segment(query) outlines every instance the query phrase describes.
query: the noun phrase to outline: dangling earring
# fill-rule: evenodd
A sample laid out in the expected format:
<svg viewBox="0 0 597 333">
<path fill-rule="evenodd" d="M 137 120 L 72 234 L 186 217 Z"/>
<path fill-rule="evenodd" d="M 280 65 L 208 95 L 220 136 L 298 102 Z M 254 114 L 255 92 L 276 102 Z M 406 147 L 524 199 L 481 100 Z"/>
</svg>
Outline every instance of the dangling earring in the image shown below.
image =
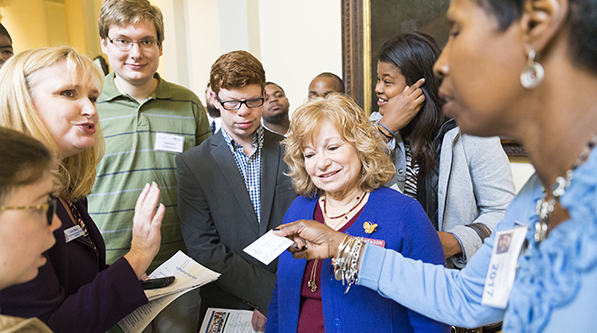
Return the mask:
<svg viewBox="0 0 597 333">
<path fill-rule="evenodd" d="M 541 64 L 535 61 L 535 52 L 531 50 L 528 55 L 528 62 L 521 75 L 520 79 L 522 86 L 528 89 L 532 89 L 538 86 L 542 81 L 544 77 L 544 70 Z"/>
</svg>

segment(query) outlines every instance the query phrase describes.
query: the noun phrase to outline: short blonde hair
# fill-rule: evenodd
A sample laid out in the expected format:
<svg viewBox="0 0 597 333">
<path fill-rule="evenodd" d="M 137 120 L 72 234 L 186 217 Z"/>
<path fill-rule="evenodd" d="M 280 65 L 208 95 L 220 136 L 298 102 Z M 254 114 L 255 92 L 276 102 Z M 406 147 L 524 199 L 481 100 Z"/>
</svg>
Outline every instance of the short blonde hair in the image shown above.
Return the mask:
<svg viewBox="0 0 597 333">
<path fill-rule="evenodd" d="M 108 37 L 108 33 L 111 26 L 115 25 L 121 27 L 130 24 L 134 25 L 141 21 L 145 21 L 153 23 L 156 30 L 158 46 L 161 46 L 165 38 L 163 16 L 161 11 L 158 7 L 153 5 L 147 0 L 106 0 L 102 5 L 98 21 L 98 28 L 100 37 L 104 39 Z"/>
<path fill-rule="evenodd" d="M 290 170 L 288 174 L 292 179 L 292 184 L 297 193 L 306 197 L 312 197 L 316 194 L 322 194 L 320 189 L 316 187 L 305 169 L 304 152 L 306 144 L 313 139 L 315 133 L 322 121 L 328 120 L 339 132 L 343 140 L 349 143 L 356 149 L 357 155 L 362 165 L 361 178 L 358 185 L 362 191 L 370 192 L 391 180 L 395 173 L 395 168 L 384 149 L 383 141 L 374 125 L 369 121 L 360 107 L 349 97 L 343 94 L 333 93 L 323 98 L 313 98 L 294 111 L 288 137 L 283 141 L 286 151 L 284 159 Z"/>
<path fill-rule="evenodd" d="M 58 147 L 32 103 L 30 87 L 38 78 L 39 70 L 49 67 L 61 61 L 66 61 L 68 71 L 73 78 L 80 78 L 82 82 L 91 82 L 101 93 L 104 78 L 99 68 L 86 56 L 78 54 L 76 50 L 68 46 L 59 46 L 28 50 L 18 54 L 8 60 L 0 70 L 0 122 L 0 126 L 6 127 L 27 134 L 44 143 L 55 160 L 59 155 Z M 60 166 L 53 171 L 54 181 L 54 190 L 63 198 L 69 200 L 77 200 L 89 194 L 96 178 L 96 165 L 103 156 L 104 152 L 104 141 L 102 132 L 98 124 L 94 135 L 95 143 L 94 147 L 57 162 Z"/>
</svg>

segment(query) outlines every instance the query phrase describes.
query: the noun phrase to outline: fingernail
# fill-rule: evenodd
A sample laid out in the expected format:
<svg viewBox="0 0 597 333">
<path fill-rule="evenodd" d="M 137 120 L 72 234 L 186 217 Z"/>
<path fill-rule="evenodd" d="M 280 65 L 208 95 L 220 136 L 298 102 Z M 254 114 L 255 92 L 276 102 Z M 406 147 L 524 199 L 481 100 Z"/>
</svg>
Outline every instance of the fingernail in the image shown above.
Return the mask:
<svg viewBox="0 0 597 333">
<path fill-rule="evenodd" d="M 158 187 L 157 183 L 153 182 L 152 181 L 152 186 Z"/>
</svg>

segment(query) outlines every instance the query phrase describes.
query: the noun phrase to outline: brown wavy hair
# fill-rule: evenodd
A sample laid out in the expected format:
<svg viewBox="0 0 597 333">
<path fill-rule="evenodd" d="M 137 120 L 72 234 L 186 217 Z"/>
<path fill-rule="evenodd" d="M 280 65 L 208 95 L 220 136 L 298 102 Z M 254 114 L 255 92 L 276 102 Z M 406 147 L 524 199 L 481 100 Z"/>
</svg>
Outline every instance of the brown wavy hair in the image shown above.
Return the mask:
<svg viewBox="0 0 597 333">
<path fill-rule="evenodd" d="M 395 167 L 385 151 L 379 132 L 365 115 L 362 109 L 349 97 L 343 94 L 333 93 L 323 98 L 313 98 L 295 110 L 293 114 L 288 136 L 282 143 L 286 149 L 284 160 L 290 169 L 287 175 L 291 177 L 293 186 L 296 192 L 306 197 L 312 197 L 316 194 L 322 194 L 321 190 L 316 187 L 305 169 L 304 153 L 305 145 L 313 139 L 315 133 L 322 121 L 329 121 L 339 132 L 343 140 L 350 144 L 356 149 L 357 155 L 362 165 L 361 176 L 358 186 L 363 192 L 370 192 L 391 180 L 395 173 Z"/>
<path fill-rule="evenodd" d="M 211 68 L 210 73 L 210 84 L 213 91 L 218 94 L 221 89 L 242 88 L 249 85 L 258 84 L 263 92 L 266 82 L 265 71 L 260 61 L 250 53 L 246 51 L 239 50 L 226 53 L 218 58 Z"/>
</svg>

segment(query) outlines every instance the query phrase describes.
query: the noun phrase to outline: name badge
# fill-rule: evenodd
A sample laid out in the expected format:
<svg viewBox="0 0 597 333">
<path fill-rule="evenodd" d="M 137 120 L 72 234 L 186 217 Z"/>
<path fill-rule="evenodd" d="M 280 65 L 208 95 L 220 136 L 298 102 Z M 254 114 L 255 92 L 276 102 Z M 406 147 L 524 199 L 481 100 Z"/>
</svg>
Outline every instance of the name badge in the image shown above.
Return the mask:
<svg viewBox="0 0 597 333">
<path fill-rule="evenodd" d="M 502 230 L 497 232 L 485 284 L 481 303 L 484 305 L 502 309 L 506 308 L 513 285 L 519 256 L 529 227 L 525 225 L 518 225 L 512 229 Z"/>
<path fill-rule="evenodd" d="M 84 235 L 84 231 L 82 229 L 79 225 L 75 225 L 75 226 L 69 228 L 65 230 L 64 231 L 66 242 L 67 243 L 71 241 Z"/>
<path fill-rule="evenodd" d="M 158 150 L 171 152 L 182 153 L 184 144 L 184 137 L 179 135 L 175 135 L 162 133 L 156 133 L 156 140 L 155 149 Z"/>
<path fill-rule="evenodd" d="M 384 240 L 374 239 L 368 238 L 364 238 L 363 241 L 379 247 L 385 248 L 386 243 L 385 242 Z"/>
</svg>

